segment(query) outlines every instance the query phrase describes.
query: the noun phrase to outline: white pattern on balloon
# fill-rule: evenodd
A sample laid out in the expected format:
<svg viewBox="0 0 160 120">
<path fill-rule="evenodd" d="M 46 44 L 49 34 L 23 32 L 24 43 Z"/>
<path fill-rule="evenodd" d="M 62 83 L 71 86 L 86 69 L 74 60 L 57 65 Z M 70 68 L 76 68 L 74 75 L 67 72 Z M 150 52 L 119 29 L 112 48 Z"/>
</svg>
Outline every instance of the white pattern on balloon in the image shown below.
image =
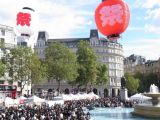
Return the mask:
<svg viewBox="0 0 160 120">
<path fill-rule="evenodd" d="M 106 6 L 102 7 L 102 9 L 100 11 L 102 23 L 103 28 L 105 25 L 111 25 L 112 26 L 116 23 L 122 23 L 123 22 L 122 18 L 123 14 L 123 10 L 121 5 L 119 4 L 115 4 L 117 5 Z"/>
</svg>

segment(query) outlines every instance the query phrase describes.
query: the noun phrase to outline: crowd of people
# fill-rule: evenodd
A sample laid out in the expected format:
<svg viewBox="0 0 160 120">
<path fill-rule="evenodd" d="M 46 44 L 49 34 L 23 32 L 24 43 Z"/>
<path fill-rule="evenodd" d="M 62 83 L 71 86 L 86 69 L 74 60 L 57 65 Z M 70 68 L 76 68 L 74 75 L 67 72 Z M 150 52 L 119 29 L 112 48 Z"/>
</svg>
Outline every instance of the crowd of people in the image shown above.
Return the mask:
<svg viewBox="0 0 160 120">
<path fill-rule="evenodd" d="M 90 115 L 89 110 L 83 108 L 87 108 L 87 106 L 102 107 L 132 107 L 135 103 L 136 102 L 126 101 L 122 101 L 115 97 L 113 98 L 106 97 L 106 98 L 95 99 L 89 100 L 85 99 L 87 100 L 69 101 L 64 101 L 66 102 L 62 105 L 58 105 L 58 104 L 51 107 L 50 108 L 47 104 L 43 104 L 40 106 L 32 105 L 22 105 L 15 107 L 10 107 L 1 109 L 0 114 L 0 120 L 89 120 L 91 119 Z"/>
<path fill-rule="evenodd" d="M 56 105 L 52 107 L 48 107 L 47 105 L 39 106 L 22 106 L 18 108 L 16 107 L 12 107 L 5 109 L 2 111 L 0 116 L 1 120 L 89 120 L 90 118 L 90 117 L 89 113 L 84 113 L 84 112 L 82 108 L 83 107 L 77 106 L 76 109 L 73 103 L 72 105 L 68 103 L 69 104 L 61 105 Z"/>
</svg>

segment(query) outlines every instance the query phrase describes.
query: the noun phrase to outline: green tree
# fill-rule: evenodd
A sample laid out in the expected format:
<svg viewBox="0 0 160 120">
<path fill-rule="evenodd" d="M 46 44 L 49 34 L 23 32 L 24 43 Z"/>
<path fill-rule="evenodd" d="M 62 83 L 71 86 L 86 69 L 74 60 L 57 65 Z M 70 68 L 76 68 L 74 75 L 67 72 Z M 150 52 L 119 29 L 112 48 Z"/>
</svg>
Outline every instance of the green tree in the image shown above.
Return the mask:
<svg viewBox="0 0 160 120">
<path fill-rule="evenodd" d="M 11 73 L 12 72 L 11 76 L 13 80 L 19 82 L 21 89 L 21 95 L 23 90 L 25 85 L 31 84 L 33 82 L 39 82 L 37 81 L 42 79 L 40 78 L 44 75 L 43 70 L 43 66 L 41 65 L 39 60 L 36 55 L 32 52 L 31 48 L 23 46 L 18 46 L 14 48 L 13 48 L 7 56 L 9 56 L 10 61 L 8 66 L 8 70 L 9 68 Z"/>
<path fill-rule="evenodd" d="M 5 65 L 1 60 L 0 63 L 0 76 L 1 78 L 4 74 L 6 69 Z"/>
<path fill-rule="evenodd" d="M 38 58 L 38 56 L 34 54 L 32 54 L 32 58 L 30 59 L 32 59 L 31 68 L 31 79 L 33 84 L 36 83 L 34 84 L 38 83 L 43 82 L 47 80 L 47 71 L 46 64 Z"/>
<path fill-rule="evenodd" d="M 145 83 L 144 74 L 140 73 L 141 72 L 136 72 L 134 75 L 135 78 L 139 79 L 139 85 L 138 92 L 143 93 L 145 90 Z"/>
<path fill-rule="evenodd" d="M 79 46 L 78 44 L 77 56 L 77 60 L 79 64 L 78 72 L 79 76 L 77 78 L 77 83 L 79 86 L 84 85 L 85 85 L 86 89 L 87 89 L 88 84 L 92 85 L 93 84 L 96 82 L 97 74 L 97 57 L 95 53 L 91 47 L 90 48 L 89 42 L 85 41 L 80 41 Z"/>
<path fill-rule="evenodd" d="M 107 68 L 105 64 L 101 65 L 101 63 L 97 68 L 98 72 L 97 73 L 97 79 L 96 83 L 100 85 L 105 84 L 109 81 L 108 80 Z"/>
<path fill-rule="evenodd" d="M 6 71 L 6 62 L 7 64 L 6 57 L 6 51 L 4 42 L 4 38 L 0 38 L 0 48 L 2 53 L 3 51 L 4 56 L 1 58 L 0 63 L 0 77 L 2 77 Z"/>
<path fill-rule="evenodd" d="M 5 48 L 5 44 L 4 43 L 5 39 L 4 38 L 0 38 L 0 48 L 4 50 Z"/>
<path fill-rule="evenodd" d="M 132 75 L 127 73 L 126 75 L 125 73 L 126 82 L 126 86 L 128 90 L 131 95 L 137 92 L 137 90 L 139 86 L 139 79 L 133 77 L 135 76 Z"/>
<path fill-rule="evenodd" d="M 46 52 L 45 57 L 46 55 L 46 60 L 48 75 L 48 79 L 56 80 L 58 84 L 58 90 L 60 90 L 60 82 L 63 80 L 74 81 L 76 79 L 77 75 L 77 62 L 76 55 L 68 48 L 63 44 L 61 43 L 53 43 L 49 45 L 47 49 L 46 47 Z"/>
<path fill-rule="evenodd" d="M 146 92 L 147 91 L 148 93 L 151 84 L 155 84 L 156 86 L 160 87 L 160 80 L 158 79 L 158 75 L 155 73 L 145 73 L 143 74 L 139 72 L 136 72 L 138 73 L 134 73 L 136 74 L 134 75 L 136 79 L 137 77 L 140 81 L 140 84 L 138 90 L 140 92 Z"/>
<path fill-rule="evenodd" d="M 157 74 L 153 73 L 146 73 L 144 77 L 144 89 L 145 91 L 149 91 L 150 85 L 153 84 L 154 84 L 159 87 L 160 86 L 159 81 Z"/>
</svg>

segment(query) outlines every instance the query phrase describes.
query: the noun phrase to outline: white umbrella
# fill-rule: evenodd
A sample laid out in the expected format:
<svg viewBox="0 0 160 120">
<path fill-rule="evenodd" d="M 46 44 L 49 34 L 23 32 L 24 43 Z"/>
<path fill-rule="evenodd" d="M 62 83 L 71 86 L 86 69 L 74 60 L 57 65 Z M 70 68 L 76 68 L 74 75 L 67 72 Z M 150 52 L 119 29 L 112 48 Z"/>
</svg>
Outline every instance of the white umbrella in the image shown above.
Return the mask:
<svg viewBox="0 0 160 120">
<path fill-rule="evenodd" d="M 130 97 L 130 100 L 148 100 L 152 98 L 145 96 L 144 95 L 140 93 L 136 93 L 136 94 Z"/>
</svg>

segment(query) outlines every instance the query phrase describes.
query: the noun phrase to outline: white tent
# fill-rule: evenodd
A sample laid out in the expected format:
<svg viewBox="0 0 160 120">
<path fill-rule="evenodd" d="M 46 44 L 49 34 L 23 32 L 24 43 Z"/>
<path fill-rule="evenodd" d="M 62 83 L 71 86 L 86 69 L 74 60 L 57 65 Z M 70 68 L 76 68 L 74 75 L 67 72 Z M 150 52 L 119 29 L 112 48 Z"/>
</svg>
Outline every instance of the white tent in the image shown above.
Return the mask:
<svg viewBox="0 0 160 120">
<path fill-rule="evenodd" d="M 68 101 L 72 100 L 72 97 L 69 95 L 62 94 L 62 97 L 64 101 Z"/>
<path fill-rule="evenodd" d="M 17 99 L 22 99 L 23 100 L 28 99 L 26 97 L 22 96 L 21 96 Z"/>
<path fill-rule="evenodd" d="M 14 100 L 14 104 L 19 105 L 19 104 L 23 104 L 25 100 L 26 99 L 28 99 L 26 97 L 22 96 L 20 96 L 20 97 Z"/>
<path fill-rule="evenodd" d="M 83 99 L 91 99 L 89 94 L 85 93 L 83 93 Z"/>
<path fill-rule="evenodd" d="M 55 96 L 53 100 L 49 100 L 47 101 L 46 99 L 46 103 L 50 106 L 49 107 L 56 105 L 54 104 L 59 104 L 63 105 L 64 103 L 64 101 L 63 96 L 57 96 L 56 98 Z"/>
<path fill-rule="evenodd" d="M 45 99 L 40 98 L 34 95 L 31 97 L 27 99 L 30 101 L 36 103 L 41 103 L 45 102 Z"/>
<path fill-rule="evenodd" d="M 70 94 L 68 95 L 62 94 L 62 96 L 64 101 L 75 100 L 89 99 L 98 99 L 99 97 L 99 96 L 95 94 L 92 92 L 88 94 L 86 93 Z"/>
<path fill-rule="evenodd" d="M 132 100 L 139 100 L 143 101 L 144 100 L 148 100 L 152 98 L 145 96 L 144 95 L 140 93 L 136 93 L 136 94 L 130 97 L 129 99 Z"/>
<path fill-rule="evenodd" d="M 85 95 L 83 94 L 77 93 L 79 94 L 76 94 L 79 100 L 85 99 Z"/>
<path fill-rule="evenodd" d="M 76 94 L 69 94 L 69 95 L 72 99 L 73 100 L 79 100 L 79 96 Z"/>
<path fill-rule="evenodd" d="M 63 99 L 64 101 L 77 100 L 84 99 L 84 95 L 79 93 L 77 94 L 72 94 L 66 95 L 68 94 L 62 94 Z"/>
<path fill-rule="evenodd" d="M 11 97 L 6 97 L 4 103 L 5 101 L 5 106 L 9 107 L 14 105 L 14 99 L 10 98 Z"/>
<path fill-rule="evenodd" d="M 89 95 L 90 99 L 100 99 L 98 98 L 100 97 L 92 92 L 91 92 L 87 95 Z"/>
</svg>

